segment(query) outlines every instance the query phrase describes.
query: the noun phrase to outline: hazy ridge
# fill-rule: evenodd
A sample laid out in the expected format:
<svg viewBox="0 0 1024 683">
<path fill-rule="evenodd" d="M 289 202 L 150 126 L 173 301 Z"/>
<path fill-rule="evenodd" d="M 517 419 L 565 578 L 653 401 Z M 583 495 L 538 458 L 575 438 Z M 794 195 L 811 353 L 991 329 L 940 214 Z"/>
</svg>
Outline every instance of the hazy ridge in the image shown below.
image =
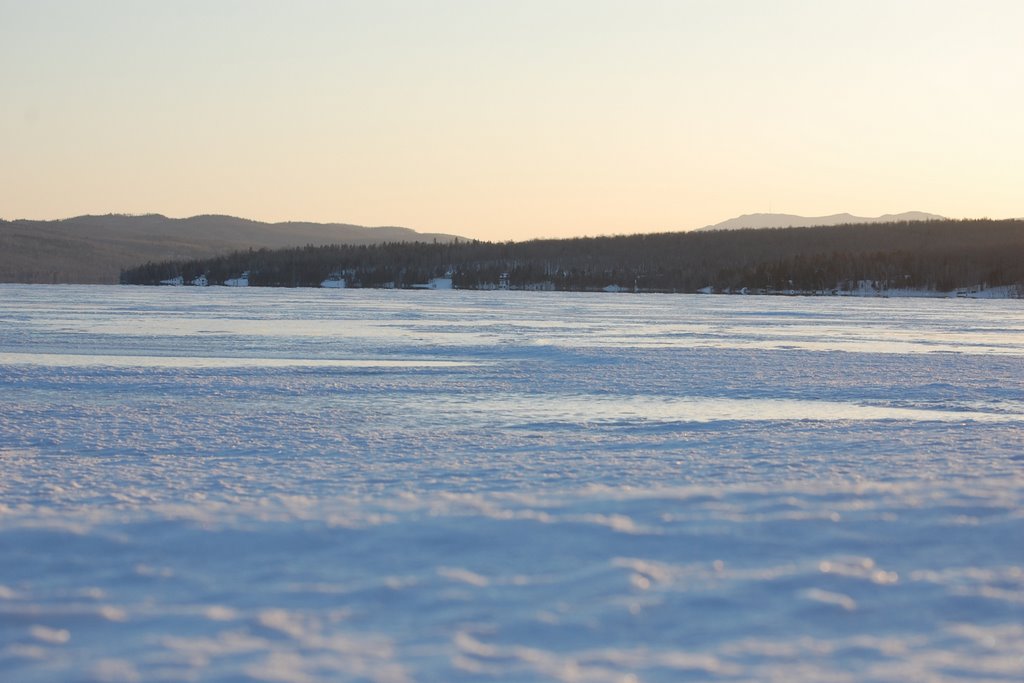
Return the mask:
<svg viewBox="0 0 1024 683">
<path fill-rule="evenodd" d="M 158 214 L 135 215 L 109 214 L 84 216 L 52 221 L 30 220 L 0 221 L 0 282 L 107 284 L 117 283 L 121 269 L 150 261 L 205 258 L 237 250 L 308 245 L 353 244 L 412 241 L 449 241 L 456 238 L 452 234 L 422 233 L 403 227 L 368 227 L 339 223 L 287 222 L 269 223 L 222 215 L 203 215 L 186 218 L 171 218 Z"/>
<path fill-rule="evenodd" d="M 842 213 L 816 217 L 808 217 L 790 214 L 770 213 L 747 214 L 697 229 L 701 231 L 761 228 L 814 227 L 853 224 L 907 222 L 945 220 L 944 216 L 916 211 L 895 214 L 887 214 L 876 217 L 862 217 L 846 213 Z"/>
</svg>

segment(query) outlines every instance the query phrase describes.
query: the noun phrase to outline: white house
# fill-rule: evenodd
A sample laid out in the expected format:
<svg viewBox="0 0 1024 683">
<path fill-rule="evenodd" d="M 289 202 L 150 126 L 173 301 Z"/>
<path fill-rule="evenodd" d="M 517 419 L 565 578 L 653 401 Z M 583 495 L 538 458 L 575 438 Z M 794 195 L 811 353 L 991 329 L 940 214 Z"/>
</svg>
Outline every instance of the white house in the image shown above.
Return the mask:
<svg viewBox="0 0 1024 683">
<path fill-rule="evenodd" d="M 331 275 L 320 283 L 320 288 L 333 288 L 342 289 L 347 287 L 347 283 L 345 279 L 337 275 Z"/>
<path fill-rule="evenodd" d="M 245 271 L 237 278 L 232 278 L 225 280 L 224 285 L 230 287 L 249 287 L 249 271 Z"/>
</svg>

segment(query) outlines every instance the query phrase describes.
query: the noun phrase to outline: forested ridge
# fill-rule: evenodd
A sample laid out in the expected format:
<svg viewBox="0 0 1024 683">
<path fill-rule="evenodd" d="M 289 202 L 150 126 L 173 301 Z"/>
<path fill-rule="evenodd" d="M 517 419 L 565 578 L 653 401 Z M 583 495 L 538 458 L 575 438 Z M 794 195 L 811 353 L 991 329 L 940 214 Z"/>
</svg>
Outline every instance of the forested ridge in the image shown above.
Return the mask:
<svg viewBox="0 0 1024 683">
<path fill-rule="evenodd" d="M 125 268 L 150 260 L 210 258 L 236 249 L 259 248 L 277 249 L 295 245 L 366 244 L 409 240 L 450 241 L 455 235 L 424 233 L 401 227 L 366 227 L 341 223 L 282 222 L 270 223 L 223 215 L 204 215 L 185 218 L 171 218 L 158 214 L 109 214 L 80 216 L 59 220 L 0 220 L 0 282 L 41 283 L 115 284 Z"/>
<path fill-rule="evenodd" d="M 344 278 L 348 287 L 410 287 L 438 277 L 450 276 L 456 288 L 494 288 L 502 282 L 514 289 L 598 290 L 613 285 L 634 291 L 693 292 L 709 287 L 717 291 L 779 292 L 784 291 L 819 292 L 856 288 L 866 281 L 879 290 L 911 288 L 944 291 L 981 285 L 990 287 L 1024 283 L 1024 220 L 991 220 L 983 219 L 900 222 L 816 227 L 668 233 L 497 243 L 461 240 L 452 242 L 395 242 L 372 245 L 338 245 L 240 251 L 213 258 L 148 263 L 122 272 L 122 284 L 154 284 L 180 277 L 187 282 L 203 274 L 214 285 L 247 272 L 250 286 L 316 286 L 329 277 Z"/>
</svg>

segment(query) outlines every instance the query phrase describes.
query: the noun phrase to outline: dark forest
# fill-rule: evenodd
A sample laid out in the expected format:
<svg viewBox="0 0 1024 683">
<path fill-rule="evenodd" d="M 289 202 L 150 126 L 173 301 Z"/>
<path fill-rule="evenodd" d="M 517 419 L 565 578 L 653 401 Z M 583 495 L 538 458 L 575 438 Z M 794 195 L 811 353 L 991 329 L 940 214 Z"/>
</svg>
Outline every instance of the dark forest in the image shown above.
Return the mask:
<svg viewBox="0 0 1024 683">
<path fill-rule="evenodd" d="M 1024 283 L 1024 220 L 990 220 L 984 219 L 845 225 L 821 227 L 661 233 L 619 236 L 498 243 L 476 241 L 434 242 L 396 242 L 373 245 L 337 245 L 239 251 L 214 258 L 150 263 L 122 271 L 121 283 L 152 285 L 181 276 L 186 283 L 203 274 L 214 285 L 248 272 L 250 286 L 315 287 L 327 278 L 343 278 L 349 287 L 412 287 L 438 277 L 451 277 L 455 288 L 490 289 L 506 285 L 510 288 L 594 291 L 611 286 L 638 292 L 693 292 L 709 288 L 722 292 L 777 293 L 781 292 L 830 293 L 867 285 L 879 290 L 912 288 L 945 291 L 978 286 L 992 287 Z"/>
</svg>

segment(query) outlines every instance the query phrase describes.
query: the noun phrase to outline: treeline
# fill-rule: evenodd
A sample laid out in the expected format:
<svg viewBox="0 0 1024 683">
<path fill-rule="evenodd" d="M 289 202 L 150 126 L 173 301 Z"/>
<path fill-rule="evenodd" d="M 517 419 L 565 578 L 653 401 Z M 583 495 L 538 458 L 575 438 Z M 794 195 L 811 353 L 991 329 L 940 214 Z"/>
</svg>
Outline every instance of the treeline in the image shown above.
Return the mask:
<svg viewBox="0 0 1024 683">
<path fill-rule="evenodd" d="M 825 291 L 854 288 L 866 280 L 878 289 L 913 288 L 946 291 L 983 284 L 990 287 L 1024 283 L 1024 220 L 948 220 L 940 221 L 653 234 L 498 243 L 476 241 L 387 243 L 375 245 L 341 245 L 241 251 L 215 258 L 151 263 L 122 271 L 122 284 L 157 284 L 180 276 L 187 282 L 203 274 L 214 285 L 248 272 L 250 286 L 315 286 L 332 276 L 344 278 L 349 287 L 409 287 L 448 275 L 457 288 L 492 288 L 505 281 L 512 289 L 541 288 L 581 291 L 601 289 L 613 285 L 636 291 L 693 292 L 708 287 L 721 291 Z"/>
</svg>

